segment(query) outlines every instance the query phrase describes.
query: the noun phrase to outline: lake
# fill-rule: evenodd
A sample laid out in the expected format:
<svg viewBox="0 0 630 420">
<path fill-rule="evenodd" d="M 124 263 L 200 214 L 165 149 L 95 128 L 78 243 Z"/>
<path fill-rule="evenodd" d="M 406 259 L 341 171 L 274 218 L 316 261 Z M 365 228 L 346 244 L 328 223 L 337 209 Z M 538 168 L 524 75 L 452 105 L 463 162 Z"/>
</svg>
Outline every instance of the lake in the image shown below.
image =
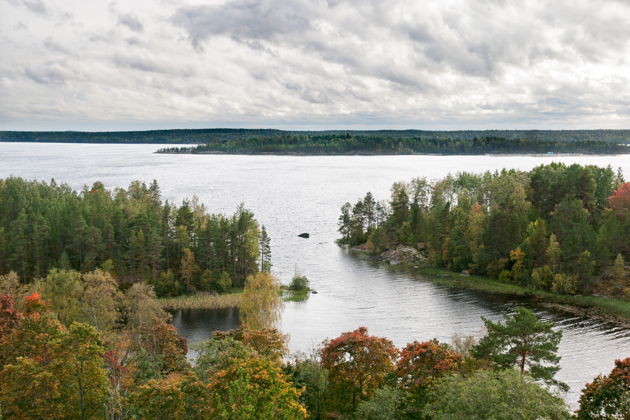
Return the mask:
<svg viewBox="0 0 630 420">
<path fill-rule="evenodd" d="M 371 190 L 377 199 L 388 199 L 390 184 L 420 176 L 436 179 L 458 171 L 480 172 L 514 168 L 526 170 L 552 161 L 619 167 L 630 177 L 630 155 L 596 156 L 318 156 L 308 157 L 286 156 L 178 155 L 155 154 L 158 145 L 109 145 L 18 143 L 0 143 L 0 177 L 15 176 L 48 181 L 52 178 L 76 189 L 100 180 L 108 187 L 126 187 L 133 180 L 158 181 L 164 198 L 175 202 L 196 194 L 210 211 L 232 213 L 239 203 L 244 203 L 267 228 L 272 240 L 273 271 L 286 284 L 296 271 L 307 276 L 317 293 L 304 302 L 285 303 L 280 329 L 290 335 L 290 351 L 308 351 L 326 338 L 332 338 L 361 326 L 367 326 L 371 334 L 388 337 L 399 347 L 410 341 L 435 338 L 448 342 L 454 334 L 479 336 L 483 334 L 482 316 L 497 320 L 502 312 L 514 307 L 517 303 L 498 297 L 445 287 L 355 258 L 335 245 L 339 209 L 345 201 L 354 202 Z M 554 320 L 564 334 L 560 345 L 561 367 L 558 377 L 572 387 L 565 397 L 574 409 L 581 387 L 600 373 L 608 373 L 612 368 L 614 359 L 630 356 L 630 331 L 600 322 L 553 313 L 535 308 L 541 317 Z M 238 311 L 186 311 L 175 314 L 174 323 L 191 343 L 208 337 L 213 328 L 232 328 L 238 324 Z M 309 240 L 297 237 L 301 232 L 311 233 Z"/>
</svg>

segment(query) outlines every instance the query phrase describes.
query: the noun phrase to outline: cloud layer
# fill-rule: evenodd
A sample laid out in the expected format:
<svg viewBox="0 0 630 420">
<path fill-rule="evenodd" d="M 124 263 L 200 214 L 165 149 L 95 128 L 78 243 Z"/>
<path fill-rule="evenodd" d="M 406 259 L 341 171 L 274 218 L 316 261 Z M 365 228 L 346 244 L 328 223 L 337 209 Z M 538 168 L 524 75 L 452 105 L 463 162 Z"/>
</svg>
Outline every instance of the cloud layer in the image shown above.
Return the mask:
<svg viewBox="0 0 630 420">
<path fill-rule="evenodd" d="M 107 129 L 224 126 L 289 127 L 293 128 L 372 127 L 451 129 L 476 128 L 630 128 L 630 2 L 622 0 L 526 0 L 518 3 L 501 0 L 444 0 L 440 2 L 403 0 L 243 0 L 200 2 L 188 0 L 139 0 L 112 3 L 71 0 L 0 0 L 1 29 L 0 92 L 0 129 Z"/>
</svg>

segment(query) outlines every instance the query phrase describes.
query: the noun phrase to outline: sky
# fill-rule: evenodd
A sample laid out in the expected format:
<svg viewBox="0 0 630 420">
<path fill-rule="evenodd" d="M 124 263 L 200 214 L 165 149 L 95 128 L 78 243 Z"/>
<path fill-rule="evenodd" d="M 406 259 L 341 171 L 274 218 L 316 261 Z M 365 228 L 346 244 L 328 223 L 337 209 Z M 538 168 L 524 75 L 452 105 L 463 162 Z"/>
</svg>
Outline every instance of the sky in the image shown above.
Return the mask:
<svg viewBox="0 0 630 420">
<path fill-rule="evenodd" d="M 221 1 L 179 0 L 0 0 L 0 130 L 123 130 L 177 128 L 250 127 L 297 129 L 350 129 L 405 128 L 451 130 L 468 129 L 559 129 L 630 128 L 630 0 L 439 0 L 243 0 Z"/>
</svg>

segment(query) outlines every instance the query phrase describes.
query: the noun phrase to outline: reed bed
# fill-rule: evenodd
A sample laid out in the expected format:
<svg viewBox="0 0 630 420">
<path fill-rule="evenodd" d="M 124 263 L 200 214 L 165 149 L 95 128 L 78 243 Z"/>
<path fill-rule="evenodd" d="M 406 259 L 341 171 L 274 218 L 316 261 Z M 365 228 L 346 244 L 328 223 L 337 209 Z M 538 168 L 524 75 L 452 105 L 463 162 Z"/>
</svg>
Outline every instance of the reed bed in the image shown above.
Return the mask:
<svg viewBox="0 0 630 420">
<path fill-rule="evenodd" d="M 234 307 L 240 307 L 241 299 L 241 293 L 231 293 L 229 294 L 199 294 L 165 298 L 160 298 L 159 300 L 164 310 L 195 309 L 216 309 Z"/>
</svg>

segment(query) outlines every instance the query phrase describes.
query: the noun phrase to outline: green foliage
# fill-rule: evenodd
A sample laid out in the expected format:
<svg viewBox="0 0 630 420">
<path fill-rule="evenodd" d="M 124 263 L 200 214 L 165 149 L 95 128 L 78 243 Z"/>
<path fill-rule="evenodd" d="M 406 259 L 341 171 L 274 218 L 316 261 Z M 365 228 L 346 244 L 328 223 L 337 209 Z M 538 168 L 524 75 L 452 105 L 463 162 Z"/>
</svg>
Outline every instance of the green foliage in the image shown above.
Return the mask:
<svg viewBox="0 0 630 420">
<path fill-rule="evenodd" d="M 99 181 L 77 193 L 65 185 L 59 185 L 53 181 L 49 184 L 17 178 L 9 178 L 0 183 L 0 275 L 14 270 L 25 284 L 49 274 L 50 270 L 88 272 L 100 267 L 117 278 L 121 284 L 151 282 L 160 296 L 169 296 L 198 291 L 225 290 L 215 286 L 204 273 L 210 273 L 212 278 L 218 278 L 224 272 L 228 273 L 232 282 L 231 286 L 242 287 L 246 278 L 260 269 L 259 238 L 261 234 L 253 214 L 241 205 L 231 217 L 208 213 L 196 198 L 184 200 L 180 206 L 161 201 L 159 187 L 155 182 L 148 186 L 138 181 L 132 182 L 128 188 L 109 191 Z M 265 269 L 270 265 L 268 248 L 262 256 Z M 262 244 L 268 247 L 269 236 Z"/>
<path fill-rule="evenodd" d="M 175 147 L 160 149 L 159 153 L 221 153 L 244 154 L 312 154 L 318 155 L 359 153 L 364 154 L 475 154 L 500 153 L 627 153 L 628 148 L 622 145 L 604 142 L 597 138 L 573 141 L 563 139 L 558 135 L 537 139 L 513 138 L 514 132 L 495 133 L 479 132 L 442 133 L 438 132 L 419 132 L 415 135 L 411 132 L 371 132 L 344 133 L 332 132 L 278 132 L 274 135 L 253 135 L 227 139 L 223 141 L 213 141 L 190 147 Z M 499 137 L 502 133 L 505 137 Z"/>
<path fill-rule="evenodd" d="M 535 313 L 523 307 L 517 308 L 513 315 L 504 315 L 504 323 L 496 323 L 482 317 L 487 330 L 487 333 L 474 348 L 473 353 L 475 357 L 491 360 L 496 366 L 503 369 L 515 367 L 523 374 L 527 373 L 535 379 L 559 386 L 563 389 L 568 389 L 566 385 L 553 379 L 559 368 L 559 362 L 560 358 L 557 354 L 558 346 L 562 335 L 562 331 L 554 331 L 552 323 L 539 320 Z"/>
<path fill-rule="evenodd" d="M 630 192 L 630 185 L 623 184 L 614 191 L 616 177 L 611 168 L 554 163 L 535 168 L 529 172 L 510 170 L 483 174 L 457 173 L 431 183 L 421 180 L 393 184 L 389 204 L 381 207 L 367 204 L 376 202 L 370 193 L 354 204 L 345 203 L 339 218 L 339 244 L 358 245 L 369 252 L 378 254 L 401 245 L 417 248 L 433 266 L 498 278 L 503 282 L 566 294 L 604 294 L 623 293 L 624 288 L 613 287 L 603 275 L 613 263 L 614 255 L 619 254 L 627 260 L 630 256 L 627 238 L 630 232 Z M 375 219 L 367 207 L 380 208 Z"/>
<path fill-rule="evenodd" d="M 375 391 L 375 395 L 371 400 L 363 401 L 358 405 L 354 418 L 358 420 L 387 420 L 403 418 L 404 414 L 403 405 L 404 405 L 405 395 L 403 391 L 397 388 L 389 386 L 386 386 Z"/>
<path fill-rule="evenodd" d="M 569 419 L 570 416 L 564 403 L 560 398 L 551 394 L 533 381 L 528 376 L 519 374 L 516 370 L 508 369 L 501 371 L 492 371 L 480 370 L 467 377 L 456 375 L 447 378 L 434 387 L 432 391 L 431 401 L 426 407 L 424 413 L 432 419 L 439 420 L 476 419 L 481 420 L 490 419 L 501 420 L 524 419 Z"/>
<path fill-rule="evenodd" d="M 288 288 L 293 291 L 298 291 L 309 290 L 310 283 L 307 277 L 303 275 L 297 274 L 295 274 Z"/>
</svg>

